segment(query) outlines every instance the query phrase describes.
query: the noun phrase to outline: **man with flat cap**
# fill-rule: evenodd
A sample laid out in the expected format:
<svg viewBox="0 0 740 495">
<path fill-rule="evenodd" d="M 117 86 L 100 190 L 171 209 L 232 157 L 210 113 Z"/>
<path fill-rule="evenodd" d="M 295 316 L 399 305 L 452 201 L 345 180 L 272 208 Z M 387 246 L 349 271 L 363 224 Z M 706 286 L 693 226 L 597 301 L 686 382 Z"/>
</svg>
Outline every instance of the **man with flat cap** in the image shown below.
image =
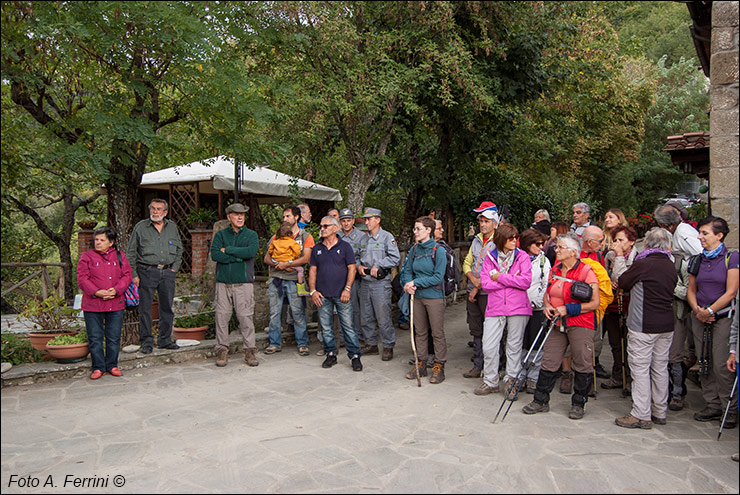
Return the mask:
<svg viewBox="0 0 740 495">
<path fill-rule="evenodd" d="M 380 227 L 381 219 L 381 210 L 374 208 L 365 208 L 363 218 L 365 218 L 368 231 L 366 245 L 360 247 L 357 270 L 362 278 L 360 292 L 362 327 L 362 332 L 366 343 L 362 350 L 363 355 L 379 354 L 378 343 L 378 326 L 382 340 L 383 350 L 382 361 L 390 361 L 393 357 L 393 353 L 396 337 L 391 315 L 392 308 L 391 301 L 391 270 L 400 262 L 400 254 L 394 236 Z"/>
<path fill-rule="evenodd" d="M 355 220 L 353 212 L 348 208 L 342 208 L 339 213 L 339 218 L 341 229 L 337 235 L 340 239 L 348 243 L 352 248 L 356 259 L 359 259 L 360 248 L 367 246 L 367 234 L 355 227 Z M 362 277 L 357 276 L 351 288 L 350 300 L 352 305 L 354 330 L 359 339 L 364 340 L 361 328 L 361 314 L 360 291 L 361 281 Z"/>
<path fill-rule="evenodd" d="M 217 263 L 215 293 L 216 353 L 217 357 L 216 365 L 222 367 L 227 365 L 229 346 L 228 336 L 229 332 L 228 327 L 232 312 L 236 313 L 243 342 L 246 363 L 250 366 L 257 366 L 259 363 L 255 355 L 256 347 L 253 318 L 254 312 L 254 263 L 259 244 L 257 233 L 245 226 L 245 214 L 249 208 L 239 203 L 235 203 L 225 208 L 230 225 L 215 234 L 211 247 L 211 257 Z"/>
</svg>

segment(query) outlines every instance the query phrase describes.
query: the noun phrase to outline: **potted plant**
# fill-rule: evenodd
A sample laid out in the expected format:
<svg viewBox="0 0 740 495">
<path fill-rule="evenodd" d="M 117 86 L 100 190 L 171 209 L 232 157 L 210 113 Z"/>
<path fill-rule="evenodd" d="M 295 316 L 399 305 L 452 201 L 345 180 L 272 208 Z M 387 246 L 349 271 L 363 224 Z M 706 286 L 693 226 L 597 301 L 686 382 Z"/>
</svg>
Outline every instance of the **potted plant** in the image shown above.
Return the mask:
<svg viewBox="0 0 740 495">
<path fill-rule="evenodd" d="M 69 363 L 83 360 L 89 354 L 89 346 L 86 331 L 83 330 L 73 335 L 60 335 L 49 341 L 46 345 L 47 352 L 60 363 Z"/>
<path fill-rule="evenodd" d="M 186 221 L 193 229 L 205 229 L 209 228 L 211 224 L 218 220 L 218 216 L 214 210 L 209 208 L 198 208 L 191 211 L 186 217 Z"/>
<path fill-rule="evenodd" d="M 86 220 L 81 220 L 77 222 L 77 225 L 83 230 L 94 230 L 98 223 L 98 221 L 97 220 L 93 220 L 85 219 Z"/>
<path fill-rule="evenodd" d="M 37 330 L 28 334 L 32 346 L 38 350 L 46 350 L 46 345 L 48 341 L 60 335 L 74 335 L 82 326 L 77 316 L 77 311 L 66 305 L 64 299 L 58 296 L 52 296 L 42 301 L 34 300 L 23 308 L 21 316 L 31 321 Z"/>
<path fill-rule="evenodd" d="M 214 311 L 207 311 L 195 314 L 181 316 L 175 319 L 173 329 L 176 339 L 189 339 L 201 341 L 205 339 L 206 332 L 210 325 L 215 325 L 215 315 Z"/>
</svg>

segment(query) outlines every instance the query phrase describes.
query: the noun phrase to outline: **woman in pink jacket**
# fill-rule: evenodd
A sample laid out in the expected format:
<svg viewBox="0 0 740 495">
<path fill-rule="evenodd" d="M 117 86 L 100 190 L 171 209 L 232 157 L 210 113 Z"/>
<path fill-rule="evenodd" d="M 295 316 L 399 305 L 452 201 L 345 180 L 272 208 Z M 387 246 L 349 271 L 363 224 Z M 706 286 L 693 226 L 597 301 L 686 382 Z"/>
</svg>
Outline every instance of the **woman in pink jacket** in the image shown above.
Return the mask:
<svg viewBox="0 0 740 495">
<path fill-rule="evenodd" d="M 532 282 L 532 268 L 530 259 L 526 252 L 516 247 L 518 232 L 514 225 L 507 223 L 499 226 L 494 235 L 495 249 L 490 251 L 484 259 L 481 271 L 481 285 L 488 294 L 488 301 L 485 314 L 483 337 L 483 348 L 484 360 L 483 381 L 474 393 L 478 395 L 486 395 L 498 391 L 499 373 L 499 349 L 504 330 L 508 329 L 506 344 L 506 383 L 504 394 L 514 385 L 514 380 L 521 366 L 524 331 L 532 311 L 527 292 Z"/>
<path fill-rule="evenodd" d="M 132 269 L 124 253 L 117 250 L 115 243 L 117 236 L 115 231 L 109 227 L 102 227 L 94 231 L 94 249 L 83 253 L 78 263 L 77 272 L 78 286 L 83 293 L 82 308 L 85 320 L 93 369 L 90 379 L 97 379 L 107 372 L 114 376 L 122 376 L 118 363 L 122 325 L 125 306 L 124 294 L 132 280 Z"/>
</svg>

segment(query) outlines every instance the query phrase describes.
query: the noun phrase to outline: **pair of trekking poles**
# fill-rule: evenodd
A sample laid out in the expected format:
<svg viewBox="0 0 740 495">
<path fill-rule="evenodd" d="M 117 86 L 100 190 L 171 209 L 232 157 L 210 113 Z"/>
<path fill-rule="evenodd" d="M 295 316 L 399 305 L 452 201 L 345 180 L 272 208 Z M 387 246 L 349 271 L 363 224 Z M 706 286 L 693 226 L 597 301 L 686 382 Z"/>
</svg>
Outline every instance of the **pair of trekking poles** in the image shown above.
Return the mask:
<svg viewBox="0 0 740 495">
<path fill-rule="evenodd" d="M 560 317 L 556 317 L 551 320 L 544 320 L 530 348 L 525 357 L 524 362 L 516 376 L 512 385 L 506 392 L 505 396 L 492 423 L 496 423 L 506 401 L 509 400 L 509 403 L 500 422 L 504 421 L 512 405 L 517 398 L 521 390 L 525 384 L 531 368 L 537 360 L 543 349 L 544 345 L 553 329 L 557 323 Z M 547 331 L 533 358 L 529 359 L 536 347 L 536 344 L 546 327 Z M 522 372 L 524 372 L 524 377 L 520 379 Z M 512 391 L 514 395 L 511 397 Z"/>
</svg>

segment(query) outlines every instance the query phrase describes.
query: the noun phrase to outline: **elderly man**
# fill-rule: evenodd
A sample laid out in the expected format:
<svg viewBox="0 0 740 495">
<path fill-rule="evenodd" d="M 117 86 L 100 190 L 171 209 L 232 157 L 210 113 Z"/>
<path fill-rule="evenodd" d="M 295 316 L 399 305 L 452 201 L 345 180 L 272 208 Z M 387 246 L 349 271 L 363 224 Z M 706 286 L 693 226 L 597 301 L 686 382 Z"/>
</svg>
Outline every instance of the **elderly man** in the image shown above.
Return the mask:
<svg viewBox="0 0 740 495">
<path fill-rule="evenodd" d="M 319 319 L 324 335 L 325 360 L 322 364 L 322 368 L 329 368 L 337 363 L 337 349 L 333 331 L 333 316 L 335 309 L 338 316 L 346 349 L 354 371 L 362 371 L 362 365 L 360 358 L 361 352 L 357 336 L 352 325 L 351 289 L 356 275 L 356 263 L 354 253 L 349 243 L 338 238 L 339 225 L 336 219 L 326 215 L 320 222 L 320 240 L 312 250 L 310 260 L 309 281 L 310 295 L 318 310 Z"/>
<path fill-rule="evenodd" d="M 363 278 L 360 289 L 362 324 L 362 329 L 366 343 L 362 350 L 363 355 L 379 354 L 378 343 L 378 326 L 383 346 L 382 361 L 390 361 L 393 357 L 393 349 L 395 345 L 396 337 L 391 315 L 392 308 L 391 301 L 391 270 L 400 262 L 400 254 L 394 236 L 380 227 L 381 219 L 381 210 L 374 208 L 365 208 L 364 215 L 368 229 L 367 245 L 360 248 L 358 271 Z"/>
<path fill-rule="evenodd" d="M 595 370 L 597 378 L 607 379 L 611 377 L 610 373 L 606 371 L 599 361 L 599 359 L 603 346 L 603 338 L 602 331 L 603 327 L 602 320 L 606 308 L 613 299 L 613 294 L 611 286 L 602 284 L 602 281 L 610 281 L 609 277 L 604 267 L 605 260 L 602 252 L 602 248 L 605 238 L 604 232 L 598 226 L 590 225 L 583 230 L 582 236 L 582 250 L 578 258 L 592 260 L 596 263 L 591 263 L 592 268 L 600 281 L 600 289 L 608 291 L 608 294 L 602 292 L 600 300 L 600 306 L 597 312 L 598 316 L 598 323 L 594 338 L 594 344 Z"/>
<path fill-rule="evenodd" d="M 305 229 L 307 225 L 311 222 L 312 214 L 309 205 L 305 204 L 306 203 L 297 205 L 300 211 L 300 214 L 298 222 L 298 227 L 301 229 Z"/>
<path fill-rule="evenodd" d="M 576 233 L 580 237 L 582 235 L 585 228 L 591 225 L 589 220 L 590 212 L 590 207 L 585 203 L 577 203 L 572 206 L 573 216 L 573 223 L 570 228 L 571 231 Z"/>
<path fill-rule="evenodd" d="M 669 389 L 668 362 L 674 327 L 674 318 L 672 306 L 677 277 L 671 258 L 671 233 L 661 228 L 653 228 L 646 234 L 643 251 L 637 256 L 629 269 L 619 277 L 618 286 L 631 293 L 627 322 L 629 363 L 632 380 L 632 391 L 633 407 L 629 414 L 614 421 L 620 427 L 650 429 L 653 423 L 661 425 L 666 423 L 668 393 Z"/>
<path fill-rule="evenodd" d="M 134 284 L 139 288 L 140 301 L 139 306 L 139 329 L 142 354 L 150 354 L 153 350 L 152 319 L 152 304 L 155 290 L 158 294 L 159 312 L 158 337 L 157 346 L 161 349 L 179 349 L 178 345 L 171 340 L 174 315 L 173 307 L 176 273 L 180 267 L 183 249 L 176 223 L 166 218 L 168 211 L 167 201 L 160 199 L 152 199 L 149 205 L 150 217 L 137 223 L 132 232 L 127 248 L 126 255 L 132 267 Z"/>
<path fill-rule="evenodd" d="M 499 222 L 499 217 L 496 205 L 489 201 L 483 201 L 478 208 L 472 210 L 478 214 L 478 219 L 480 231 L 473 239 L 469 250 L 463 263 L 463 272 L 468 280 L 467 288 L 468 294 L 467 307 L 467 320 L 469 331 L 473 338 L 473 368 L 469 371 L 462 374 L 466 378 L 479 378 L 482 372 L 484 361 L 482 344 L 483 326 L 488 299 L 488 294 L 481 288 L 481 269 L 485 255 L 495 248 L 493 237 Z"/>
<path fill-rule="evenodd" d="M 336 234 L 340 239 L 350 244 L 356 260 L 359 258 L 359 251 L 367 246 L 367 234 L 361 231 L 355 227 L 355 220 L 353 212 L 348 208 L 343 208 L 339 214 L 339 219 L 341 226 L 341 230 Z M 355 332 L 359 339 L 364 341 L 361 328 L 361 312 L 360 293 L 361 277 L 356 277 L 354 283 L 351 288 L 350 300 L 352 307 L 353 325 Z"/>
<path fill-rule="evenodd" d="M 689 368 L 691 363 L 686 364 L 685 359 L 690 357 L 696 360 L 693 349 L 693 340 L 690 330 L 690 309 L 687 301 L 688 281 L 689 277 L 687 271 L 688 261 L 690 257 L 702 252 L 701 242 L 698 238 L 699 233 L 690 225 L 682 221 L 681 213 L 668 203 L 657 208 L 654 213 L 654 219 L 658 225 L 672 233 L 672 254 L 674 258 L 674 264 L 678 279 L 674 293 L 674 330 L 669 359 L 669 368 L 671 383 L 669 409 L 675 411 L 683 410 L 684 404 L 684 398 L 687 392 L 685 383 Z M 685 356 L 685 350 L 688 346 L 690 356 Z"/>
<path fill-rule="evenodd" d="M 281 351 L 282 342 L 281 337 L 281 316 L 283 300 L 287 296 L 294 320 L 294 330 L 300 356 L 305 356 L 309 354 L 307 330 L 303 302 L 297 293 L 297 274 L 293 267 L 304 265 L 308 263 L 314 242 L 313 237 L 298 226 L 298 220 L 301 215 L 299 208 L 295 206 L 286 206 L 283 211 L 283 221 L 291 225 L 292 238 L 298 243 L 302 251 L 301 257 L 295 260 L 274 262 L 267 249 L 263 262 L 270 268 L 269 286 L 267 291 L 270 309 L 269 344 L 265 350 L 265 354 L 272 354 Z M 274 236 L 270 239 L 270 243 L 274 240 Z"/>
<path fill-rule="evenodd" d="M 235 203 L 225 208 L 230 225 L 216 233 L 211 244 L 211 257 L 217 263 L 215 291 L 216 355 L 216 366 L 222 367 L 227 365 L 229 348 L 228 328 L 232 313 L 236 312 L 242 337 L 246 363 L 250 366 L 257 366 L 259 362 L 255 355 L 256 347 L 253 318 L 254 312 L 254 266 L 255 256 L 259 248 L 259 240 L 255 231 L 245 227 L 245 214 L 249 208 L 239 203 Z"/>
</svg>

